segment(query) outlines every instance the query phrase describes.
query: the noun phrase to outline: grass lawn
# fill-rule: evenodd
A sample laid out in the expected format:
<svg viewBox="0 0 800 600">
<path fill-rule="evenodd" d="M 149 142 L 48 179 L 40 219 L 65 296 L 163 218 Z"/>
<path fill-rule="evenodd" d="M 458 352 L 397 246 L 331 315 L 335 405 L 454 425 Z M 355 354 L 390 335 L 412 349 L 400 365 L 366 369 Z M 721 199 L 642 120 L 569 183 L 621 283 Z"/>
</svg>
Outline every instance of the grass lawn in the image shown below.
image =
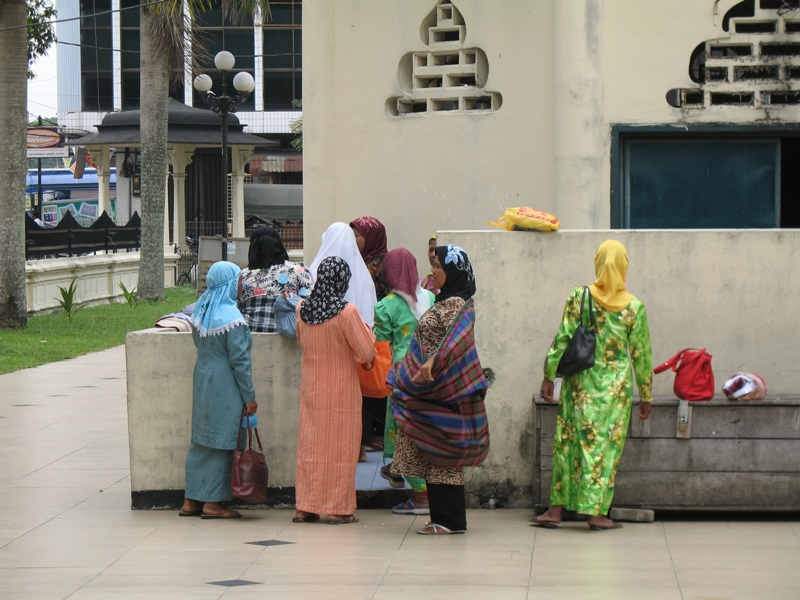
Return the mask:
<svg viewBox="0 0 800 600">
<path fill-rule="evenodd" d="M 148 301 L 138 301 L 133 311 L 127 304 L 109 304 L 83 308 L 74 314 L 71 323 L 64 311 L 29 318 L 26 329 L 0 330 L 0 374 L 41 365 L 107 349 L 122 344 L 128 332 L 151 328 L 161 316 L 178 311 L 196 300 L 195 288 L 185 287 L 175 287 L 165 289 L 166 300 L 160 302 Z"/>
</svg>

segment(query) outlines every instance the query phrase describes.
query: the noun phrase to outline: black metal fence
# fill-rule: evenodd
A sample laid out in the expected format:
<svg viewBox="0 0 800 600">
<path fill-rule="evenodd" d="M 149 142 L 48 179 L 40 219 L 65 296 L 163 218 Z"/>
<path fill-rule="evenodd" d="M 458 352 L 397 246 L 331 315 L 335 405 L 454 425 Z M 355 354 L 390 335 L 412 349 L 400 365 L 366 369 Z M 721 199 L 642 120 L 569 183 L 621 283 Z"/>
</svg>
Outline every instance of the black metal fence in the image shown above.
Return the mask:
<svg viewBox="0 0 800 600">
<path fill-rule="evenodd" d="M 195 247 L 187 250 L 177 249 L 175 254 L 178 254 L 178 269 L 176 285 L 183 286 L 196 286 L 197 282 L 197 270 L 198 254 Z"/>
<path fill-rule="evenodd" d="M 186 236 L 193 241 L 187 241 L 190 247 L 196 247 L 198 241 L 201 236 L 205 237 L 222 236 L 225 230 L 222 222 L 216 221 L 186 221 Z"/>
<path fill-rule="evenodd" d="M 278 232 L 284 245 L 287 250 L 298 249 L 303 249 L 303 221 L 293 222 L 286 220 L 270 220 L 252 215 L 245 220 L 245 236 L 248 237 L 259 227 L 266 226 L 275 228 Z"/>
<path fill-rule="evenodd" d="M 100 251 L 111 252 L 135 250 L 140 249 L 141 239 L 141 220 L 138 213 L 134 214 L 126 225 L 117 226 L 107 213 L 103 213 L 90 227 L 82 227 L 70 213 L 66 213 L 55 228 L 46 228 L 39 225 L 26 213 L 25 222 L 26 258 L 30 259 L 81 255 Z"/>
</svg>

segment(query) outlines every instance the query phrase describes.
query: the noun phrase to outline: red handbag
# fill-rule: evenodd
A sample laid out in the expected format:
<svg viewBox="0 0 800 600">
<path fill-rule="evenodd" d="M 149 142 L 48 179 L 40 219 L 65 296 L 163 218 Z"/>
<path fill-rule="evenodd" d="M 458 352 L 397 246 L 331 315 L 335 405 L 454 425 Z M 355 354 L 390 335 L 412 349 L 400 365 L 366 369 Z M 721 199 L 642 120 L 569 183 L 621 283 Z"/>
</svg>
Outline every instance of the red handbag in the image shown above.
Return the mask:
<svg viewBox="0 0 800 600">
<path fill-rule="evenodd" d="M 258 504 L 266 502 L 267 498 L 268 478 L 268 468 L 257 429 L 250 426 L 250 420 L 246 418 L 247 424 L 247 448 L 242 440 L 242 428 L 240 431 L 236 449 L 234 449 L 231 479 L 231 486 L 234 497 L 250 504 Z M 258 451 L 253 449 L 253 433 L 258 445 Z"/>
<path fill-rule="evenodd" d="M 680 399 L 690 401 L 703 401 L 710 400 L 714 395 L 714 377 L 711 365 L 711 356 L 705 349 L 685 349 L 679 352 L 669 360 L 654 369 L 656 375 L 670 368 L 676 373 L 674 383 L 674 392 Z"/>
</svg>

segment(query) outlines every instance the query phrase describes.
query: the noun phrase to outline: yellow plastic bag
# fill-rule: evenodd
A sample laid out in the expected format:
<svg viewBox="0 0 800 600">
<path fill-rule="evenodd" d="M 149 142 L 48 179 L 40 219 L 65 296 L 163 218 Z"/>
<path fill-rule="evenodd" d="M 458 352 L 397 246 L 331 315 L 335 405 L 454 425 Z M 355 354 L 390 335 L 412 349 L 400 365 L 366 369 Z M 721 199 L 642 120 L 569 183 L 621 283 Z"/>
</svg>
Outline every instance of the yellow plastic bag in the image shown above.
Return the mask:
<svg viewBox="0 0 800 600">
<path fill-rule="evenodd" d="M 553 215 L 544 212 L 534 208 L 526 207 L 517 207 L 515 208 L 507 208 L 503 216 L 500 217 L 497 222 L 488 222 L 489 225 L 500 227 L 510 231 L 515 230 L 530 231 L 534 230 L 541 231 L 554 231 L 559 229 L 560 225 L 559 219 Z"/>
</svg>

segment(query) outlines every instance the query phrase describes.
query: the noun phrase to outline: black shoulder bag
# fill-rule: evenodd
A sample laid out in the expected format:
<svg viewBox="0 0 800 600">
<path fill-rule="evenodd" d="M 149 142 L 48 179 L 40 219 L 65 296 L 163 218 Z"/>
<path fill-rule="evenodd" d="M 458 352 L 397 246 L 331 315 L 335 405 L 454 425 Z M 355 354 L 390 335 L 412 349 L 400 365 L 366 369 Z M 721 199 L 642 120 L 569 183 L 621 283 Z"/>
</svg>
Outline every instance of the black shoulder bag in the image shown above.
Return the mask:
<svg viewBox="0 0 800 600">
<path fill-rule="evenodd" d="M 557 375 L 563 377 L 582 372 L 593 367 L 595 362 L 596 336 L 596 324 L 592 306 L 592 297 L 587 286 L 584 290 L 582 297 L 579 326 L 575 331 L 559 363 L 557 370 Z M 591 326 L 591 330 L 586 329 L 583 324 L 583 314 L 584 304 L 588 294 L 589 299 L 588 304 Z"/>
</svg>

